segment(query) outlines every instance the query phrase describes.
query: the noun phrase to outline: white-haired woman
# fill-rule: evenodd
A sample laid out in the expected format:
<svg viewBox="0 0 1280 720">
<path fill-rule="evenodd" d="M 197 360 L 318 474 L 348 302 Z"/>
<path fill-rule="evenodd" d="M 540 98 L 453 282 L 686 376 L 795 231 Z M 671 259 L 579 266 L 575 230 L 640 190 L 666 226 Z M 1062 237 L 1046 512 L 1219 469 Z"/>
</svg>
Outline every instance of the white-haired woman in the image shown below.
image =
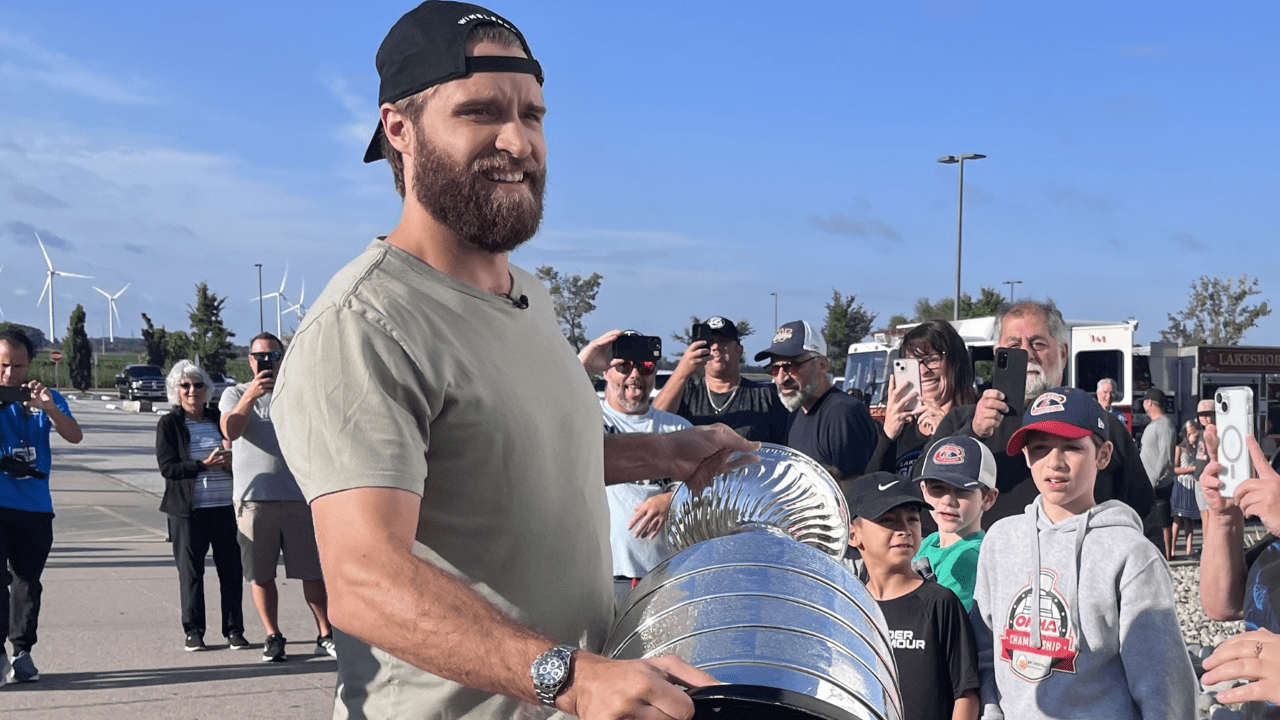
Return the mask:
<svg viewBox="0 0 1280 720">
<path fill-rule="evenodd" d="M 222 633 L 234 650 L 249 647 L 243 636 L 242 569 L 232 497 L 231 456 L 219 428 L 220 412 L 205 405 L 213 383 L 205 371 L 188 360 L 180 360 L 167 375 L 167 393 L 174 408 L 157 423 L 156 454 L 159 468 L 166 482 L 160 510 L 166 513 L 175 562 L 179 573 L 185 651 L 204 651 L 205 615 L 203 576 L 206 556 L 211 547 L 221 589 Z"/>
</svg>

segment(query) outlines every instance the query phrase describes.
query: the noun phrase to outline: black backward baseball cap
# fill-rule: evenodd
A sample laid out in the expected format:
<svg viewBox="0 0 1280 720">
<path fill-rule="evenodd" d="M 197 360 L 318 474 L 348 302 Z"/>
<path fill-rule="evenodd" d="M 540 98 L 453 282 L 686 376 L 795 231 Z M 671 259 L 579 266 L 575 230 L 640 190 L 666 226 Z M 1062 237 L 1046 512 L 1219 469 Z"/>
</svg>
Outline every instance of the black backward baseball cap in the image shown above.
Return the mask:
<svg viewBox="0 0 1280 720">
<path fill-rule="evenodd" d="M 393 103 L 434 86 L 478 72 L 516 72 L 534 75 L 540 85 L 544 79 L 541 66 L 535 59 L 523 35 L 512 23 L 501 16 L 477 5 L 443 0 L 427 0 L 400 18 L 389 31 L 377 52 L 376 65 L 380 79 L 378 104 Z M 491 56 L 466 56 L 465 51 L 467 35 L 476 25 L 498 25 L 510 31 L 518 38 L 527 57 Z M 381 143 L 383 129 L 380 119 L 363 160 L 368 163 L 383 159 Z"/>
</svg>

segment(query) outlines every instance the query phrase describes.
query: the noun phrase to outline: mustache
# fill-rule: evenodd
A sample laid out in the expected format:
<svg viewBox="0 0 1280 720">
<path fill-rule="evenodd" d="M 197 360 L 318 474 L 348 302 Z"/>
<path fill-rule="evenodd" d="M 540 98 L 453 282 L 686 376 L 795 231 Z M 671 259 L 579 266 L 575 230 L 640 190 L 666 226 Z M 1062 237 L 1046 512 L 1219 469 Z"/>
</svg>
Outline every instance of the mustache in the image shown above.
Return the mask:
<svg viewBox="0 0 1280 720">
<path fill-rule="evenodd" d="M 495 154 L 479 157 L 472 161 L 471 168 L 474 172 L 494 171 L 509 172 L 522 172 L 540 177 L 546 171 L 542 168 L 538 167 L 532 157 L 522 160 L 504 151 L 500 151 Z"/>
</svg>

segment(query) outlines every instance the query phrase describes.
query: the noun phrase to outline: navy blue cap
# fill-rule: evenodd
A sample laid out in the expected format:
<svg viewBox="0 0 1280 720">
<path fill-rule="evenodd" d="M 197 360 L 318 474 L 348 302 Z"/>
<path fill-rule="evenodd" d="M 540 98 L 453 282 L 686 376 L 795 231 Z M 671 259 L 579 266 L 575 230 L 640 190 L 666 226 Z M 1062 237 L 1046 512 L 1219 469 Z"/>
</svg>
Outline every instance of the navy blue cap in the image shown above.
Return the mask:
<svg viewBox="0 0 1280 720">
<path fill-rule="evenodd" d="M 953 436 L 940 439 L 927 451 L 919 480 L 938 480 L 962 489 L 975 489 L 981 487 L 994 488 L 996 484 L 996 469 L 994 455 L 986 446 L 974 438 L 966 436 Z"/>
<path fill-rule="evenodd" d="M 818 355 L 825 355 L 827 350 L 826 344 L 821 334 L 815 331 L 807 321 L 799 320 L 786 323 L 779 327 L 773 338 L 771 346 L 755 355 L 755 361 L 759 362 L 771 356 L 788 357 L 796 357 L 811 353 Z"/>
<path fill-rule="evenodd" d="M 1073 439 L 1085 437 L 1094 433 L 1104 441 L 1109 440 L 1109 432 L 1104 410 L 1093 395 L 1076 388 L 1059 387 L 1048 390 L 1042 394 L 1029 406 L 1024 415 L 1022 427 L 1010 438 L 1007 448 L 1008 455 L 1016 455 L 1024 447 L 1027 434 L 1033 430 Z"/>
<path fill-rule="evenodd" d="M 908 478 L 884 471 L 877 471 L 859 477 L 844 486 L 844 492 L 851 517 L 860 517 L 874 519 L 895 508 L 904 505 L 914 505 L 925 511 L 933 509 L 918 493 L 918 484 L 911 482 Z"/>
</svg>

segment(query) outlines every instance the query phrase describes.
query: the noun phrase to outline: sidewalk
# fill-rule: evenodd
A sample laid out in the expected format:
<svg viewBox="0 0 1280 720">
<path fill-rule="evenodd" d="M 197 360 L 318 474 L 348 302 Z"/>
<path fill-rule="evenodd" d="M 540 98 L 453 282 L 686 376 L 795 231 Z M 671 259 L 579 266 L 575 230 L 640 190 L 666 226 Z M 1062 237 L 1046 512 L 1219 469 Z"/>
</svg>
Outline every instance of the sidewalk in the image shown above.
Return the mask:
<svg viewBox="0 0 1280 720">
<path fill-rule="evenodd" d="M 262 628 L 246 585 L 243 604 L 250 650 L 231 651 L 217 632 L 219 609 L 217 576 L 210 561 L 205 577 L 206 601 L 210 630 L 208 652 L 185 653 L 179 616 L 177 575 L 166 535 L 166 516 L 158 511 L 159 498 L 82 459 L 119 453 L 111 461 L 129 472 L 145 473 L 148 459 L 156 478 L 153 449 L 148 457 L 147 441 L 154 442 L 154 419 L 102 411 L 102 402 L 73 404 L 72 410 L 87 432 L 81 447 L 54 441 L 53 488 L 55 542 L 45 574 L 39 640 L 32 653 L 42 676 L 38 682 L 0 686 L 0 718 L 29 718 L 329 718 L 332 712 L 337 662 L 327 656 L 314 656 L 315 624 L 302 596 L 301 582 L 278 577 L 281 628 L 289 639 L 287 663 L 261 663 Z"/>
</svg>

